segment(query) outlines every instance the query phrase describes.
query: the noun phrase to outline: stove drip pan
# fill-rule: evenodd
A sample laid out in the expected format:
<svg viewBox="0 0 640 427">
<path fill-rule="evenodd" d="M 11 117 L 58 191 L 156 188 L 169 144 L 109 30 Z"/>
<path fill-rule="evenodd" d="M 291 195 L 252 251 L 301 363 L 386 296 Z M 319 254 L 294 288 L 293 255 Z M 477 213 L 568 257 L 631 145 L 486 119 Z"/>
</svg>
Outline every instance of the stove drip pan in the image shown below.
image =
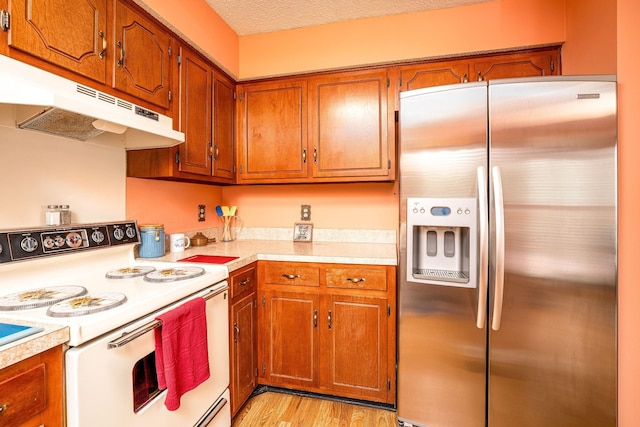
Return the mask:
<svg viewBox="0 0 640 427">
<path fill-rule="evenodd" d="M 194 278 L 203 275 L 205 272 L 204 268 L 200 267 L 176 267 L 174 268 L 170 268 L 158 270 L 155 270 L 145 275 L 144 280 L 150 282 L 172 282 Z"/>
<path fill-rule="evenodd" d="M 110 271 L 105 274 L 105 277 L 111 279 L 123 279 L 132 278 L 136 277 L 143 276 L 155 270 L 155 267 L 147 266 L 136 266 L 132 267 L 126 267 L 113 270 Z"/>
<path fill-rule="evenodd" d="M 123 304 L 127 301 L 126 294 L 111 292 L 109 293 L 96 293 L 69 299 L 57 303 L 49 307 L 46 314 L 51 317 L 70 317 L 86 315 L 95 313 L 105 311 Z"/>
<path fill-rule="evenodd" d="M 0 297 L 0 311 L 14 311 L 31 309 L 53 305 L 59 302 L 67 299 L 81 296 L 87 294 L 87 289 L 81 286 L 54 286 L 52 287 L 37 288 Z"/>
</svg>

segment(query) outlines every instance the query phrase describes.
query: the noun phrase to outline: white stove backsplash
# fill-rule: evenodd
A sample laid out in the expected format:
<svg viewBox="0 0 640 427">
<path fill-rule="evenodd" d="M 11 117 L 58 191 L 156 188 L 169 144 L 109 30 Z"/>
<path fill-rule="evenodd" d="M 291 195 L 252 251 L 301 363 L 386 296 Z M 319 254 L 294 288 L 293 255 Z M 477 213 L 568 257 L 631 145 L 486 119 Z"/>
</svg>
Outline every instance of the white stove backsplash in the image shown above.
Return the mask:
<svg viewBox="0 0 640 427">
<path fill-rule="evenodd" d="M 73 223 L 89 223 L 125 220 L 126 211 L 126 153 L 124 149 L 43 134 L 38 132 L 15 129 L 13 110 L 5 105 L 0 105 L 0 156 L 2 160 L 0 194 L 3 205 L 0 209 L 0 229 L 37 227 L 44 225 L 44 211 L 48 204 L 70 204 Z"/>
</svg>

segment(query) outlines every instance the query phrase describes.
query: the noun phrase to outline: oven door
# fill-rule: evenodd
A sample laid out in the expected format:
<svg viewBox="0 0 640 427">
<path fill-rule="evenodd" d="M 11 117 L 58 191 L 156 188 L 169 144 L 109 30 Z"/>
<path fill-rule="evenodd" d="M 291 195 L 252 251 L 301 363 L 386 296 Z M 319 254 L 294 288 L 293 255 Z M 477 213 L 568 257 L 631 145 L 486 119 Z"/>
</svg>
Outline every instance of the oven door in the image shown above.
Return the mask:
<svg viewBox="0 0 640 427">
<path fill-rule="evenodd" d="M 69 349 L 65 355 L 66 401 L 67 427 L 157 426 L 230 426 L 230 415 L 228 387 L 229 383 L 228 288 L 224 282 L 224 286 L 216 285 L 128 325 L 89 342 Z M 191 298 L 200 296 L 206 299 L 208 350 L 211 376 L 205 382 L 182 396 L 180 408 L 170 412 L 164 405 L 166 392 L 157 390 L 154 329 L 155 316 L 178 306 Z"/>
</svg>

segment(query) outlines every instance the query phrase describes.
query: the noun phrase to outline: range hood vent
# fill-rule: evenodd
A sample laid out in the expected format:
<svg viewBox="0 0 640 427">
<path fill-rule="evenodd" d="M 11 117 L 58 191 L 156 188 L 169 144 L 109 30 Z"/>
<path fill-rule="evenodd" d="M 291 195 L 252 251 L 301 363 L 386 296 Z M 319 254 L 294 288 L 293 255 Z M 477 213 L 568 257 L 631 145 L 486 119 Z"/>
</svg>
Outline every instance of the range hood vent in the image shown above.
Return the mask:
<svg viewBox="0 0 640 427">
<path fill-rule="evenodd" d="M 173 120 L 169 117 L 129 102 L 4 56 L 0 55 L 0 103 L 13 105 L 21 109 L 16 122 L 17 127 L 84 141 L 89 140 L 105 132 L 122 135 L 125 149 L 155 148 L 174 146 L 185 140 L 184 133 L 173 130 Z M 23 110 L 21 106 L 30 107 Z"/>
</svg>

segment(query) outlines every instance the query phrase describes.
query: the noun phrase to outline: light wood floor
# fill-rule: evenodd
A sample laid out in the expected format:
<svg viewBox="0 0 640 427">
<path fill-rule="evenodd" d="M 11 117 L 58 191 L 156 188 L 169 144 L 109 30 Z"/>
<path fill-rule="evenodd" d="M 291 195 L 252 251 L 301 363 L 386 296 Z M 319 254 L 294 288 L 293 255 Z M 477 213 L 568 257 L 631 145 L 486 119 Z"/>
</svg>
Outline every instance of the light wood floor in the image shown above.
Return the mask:
<svg viewBox="0 0 640 427">
<path fill-rule="evenodd" d="M 305 397 L 275 392 L 267 392 L 251 398 L 239 412 L 232 423 L 232 427 L 254 427 L 258 426 L 273 427 L 396 427 L 398 422 L 395 411 L 374 408 L 317 398 Z"/>
</svg>

